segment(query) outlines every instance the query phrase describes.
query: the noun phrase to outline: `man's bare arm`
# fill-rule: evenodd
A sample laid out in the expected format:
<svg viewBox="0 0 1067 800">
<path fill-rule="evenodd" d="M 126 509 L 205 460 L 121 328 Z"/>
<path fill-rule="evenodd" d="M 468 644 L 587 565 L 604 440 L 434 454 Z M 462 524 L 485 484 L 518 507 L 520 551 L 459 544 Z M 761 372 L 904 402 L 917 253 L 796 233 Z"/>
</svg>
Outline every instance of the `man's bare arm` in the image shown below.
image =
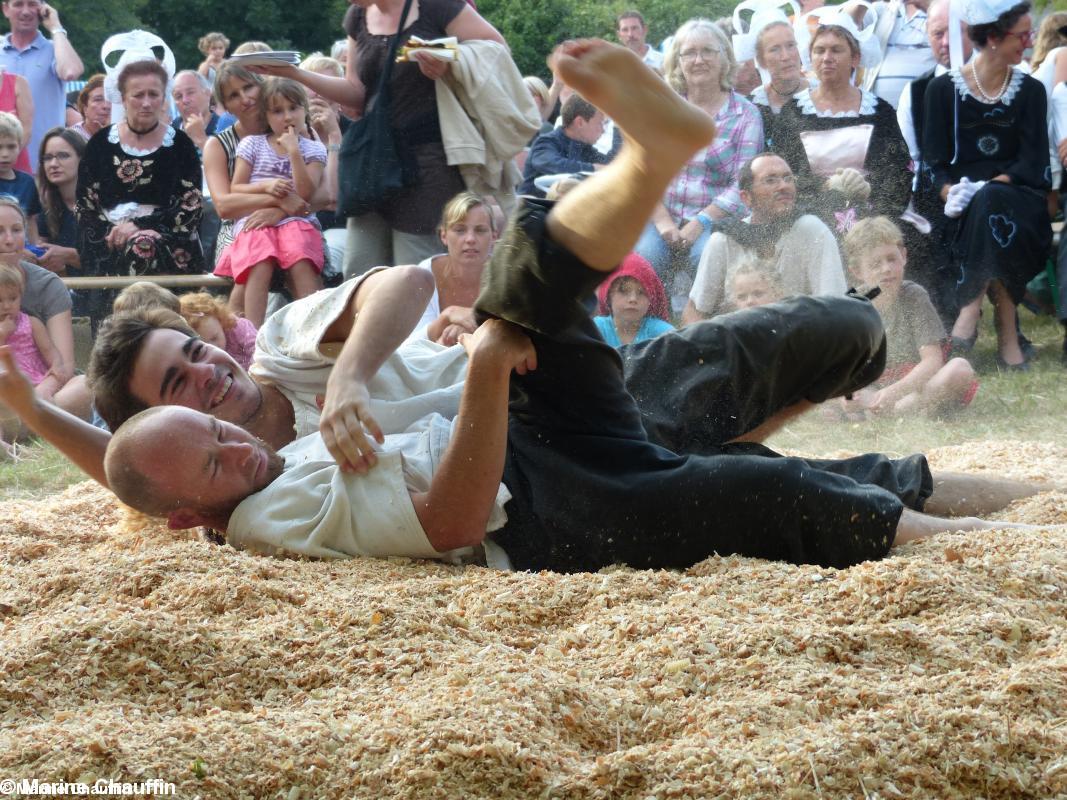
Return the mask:
<svg viewBox="0 0 1067 800">
<path fill-rule="evenodd" d="M 104 455 L 111 435 L 37 397 L 29 381 L 16 365 L 10 348 L 0 346 L 0 402 L 16 413 L 28 428 L 54 446 L 91 477 L 104 486 L 108 486 L 104 468 Z"/>
<path fill-rule="evenodd" d="M 407 338 L 422 315 L 434 289 L 433 277 L 430 271 L 413 266 L 397 266 L 371 275 L 358 287 L 349 306 L 325 333 L 323 342 L 345 342 L 328 379 L 320 422 L 320 430 L 327 448 L 343 469 L 364 472 L 376 463 L 373 447 L 367 438 L 366 431 L 379 441 L 383 440 L 381 429 L 370 413 L 367 385 L 393 351 Z"/>
<path fill-rule="evenodd" d="M 416 513 L 431 545 L 439 552 L 477 544 L 483 539 L 503 472 L 507 441 L 509 384 L 512 368 L 520 374 L 536 368 L 536 353 L 529 339 L 515 326 L 499 320 L 489 320 L 475 334 L 462 337 L 470 355 L 467 377 L 451 440 L 426 492 L 410 494 Z"/>
</svg>

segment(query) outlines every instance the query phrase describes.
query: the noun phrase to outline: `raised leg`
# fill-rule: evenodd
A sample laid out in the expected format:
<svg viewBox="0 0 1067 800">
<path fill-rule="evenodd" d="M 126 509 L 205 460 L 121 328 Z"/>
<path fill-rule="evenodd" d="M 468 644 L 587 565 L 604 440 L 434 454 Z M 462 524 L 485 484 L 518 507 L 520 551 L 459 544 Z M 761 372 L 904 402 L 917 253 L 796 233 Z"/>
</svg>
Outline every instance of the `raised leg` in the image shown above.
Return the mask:
<svg viewBox="0 0 1067 800">
<path fill-rule="evenodd" d="M 708 144 L 716 134 L 712 119 L 668 88 L 660 77 L 627 49 L 599 40 L 583 40 L 562 44 L 549 60 L 553 70 L 566 83 L 617 123 L 625 142 L 615 159 L 592 179 L 583 182 L 560 200 L 546 222 L 552 239 L 594 270 L 611 271 L 630 252 L 672 179 L 695 151 Z"/>
</svg>

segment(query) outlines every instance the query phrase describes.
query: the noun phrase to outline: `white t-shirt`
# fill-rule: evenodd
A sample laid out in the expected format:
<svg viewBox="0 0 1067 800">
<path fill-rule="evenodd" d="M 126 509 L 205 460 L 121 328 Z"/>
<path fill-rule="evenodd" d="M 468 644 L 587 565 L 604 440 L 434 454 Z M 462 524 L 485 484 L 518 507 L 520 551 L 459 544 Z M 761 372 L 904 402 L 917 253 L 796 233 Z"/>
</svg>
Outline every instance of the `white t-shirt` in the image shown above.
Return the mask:
<svg viewBox="0 0 1067 800">
<path fill-rule="evenodd" d="M 804 215 L 775 243 L 774 258 L 775 268 L 785 296 L 843 294 L 847 288 L 838 246 L 833 234 L 823 222 L 813 215 Z M 697 310 L 704 315 L 712 316 L 729 311 L 728 300 L 729 286 L 735 272 L 743 265 L 752 262 L 754 255 L 735 240 L 720 232 L 715 232 L 710 237 L 701 256 L 695 280 L 689 296 Z"/>
<path fill-rule="evenodd" d="M 654 69 L 662 72 L 664 60 L 664 54 L 650 45 L 646 45 L 646 51 L 642 58 L 643 62 Z"/>
<path fill-rule="evenodd" d="M 293 405 L 296 437 L 317 433 L 320 413 L 315 397 L 325 394 L 327 380 L 344 343 L 321 343 L 326 331 L 348 306 L 355 290 L 367 276 L 378 270 L 373 270 L 334 289 L 324 290 L 285 306 L 269 318 L 259 332 L 250 373 L 256 378 L 275 385 Z M 445 347 L 424 339 L 403 344 L 386 361 L 368 386 L 372 412 L 385 434 L 402 432 L 433 412 L 451 420 L 457 413 L 468 359 L 462 346 Z"/>
<path fill-rule="evenodd" d="M 428 303 L 425 311 L 406 341 L 421 340 L 426 340 L 428 336 L 427 327 L 440 316 L 441 311 L 439 294 L 435 280 L 433 293 Z M 433 256 L 420 262 L 418 266 L 426 270 L 433 276 L 432 264 L 433 259 L 441 256 Z"/>
<path fill-rule="evenodd" d="M 342 472 L 317 433 L 297 440 L 278 452 L 285 458 L 285 469 L 278 478 L 261 491 L 246 498 L 230 516 L 226 540 L 235 548 L 270 554 L 284 552 L 317 558 L 378 557 L 396 556 L 445 560 L 455 563 L 478 563 L 481 559 L 473 547 L 440 553 L 433 548 L 420 525 L 409 492 L 426 492 L 451 436 L 451 424 L 439 415 L 430 415 L 407 431 L 387 436 L 385 444 L 378 449 L 378 464 L 364 475 Z M 503 505 L 512 498 L 506 487 L 500 483 L 486 531 L 501 529 L 508 520 Z M 504 551 L 487 538 L 484 543 L 484 562 L 490 566 L 507 569 L 511 566 Z"/>
</svg>

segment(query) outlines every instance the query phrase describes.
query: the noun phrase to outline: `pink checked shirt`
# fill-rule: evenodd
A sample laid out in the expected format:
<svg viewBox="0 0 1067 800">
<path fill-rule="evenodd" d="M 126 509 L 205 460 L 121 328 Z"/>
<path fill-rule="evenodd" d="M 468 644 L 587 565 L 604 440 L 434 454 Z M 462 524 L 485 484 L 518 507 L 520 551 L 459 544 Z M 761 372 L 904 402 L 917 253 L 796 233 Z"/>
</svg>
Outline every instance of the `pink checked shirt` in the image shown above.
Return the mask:
<svg viewBox="0 0 1067 800">
<path fill-rule="evenodd" d="M 740 168 L 746 161 L 764 149 L 763 121 L 757 107 L 735 92 L 731 92 L 714 119 L 719 133 L 711 145 L 695 154 L 672 182 L 664 198 L 664 205 L 676 224 L 690 220 L 712 203 L 731 216 L 744 215 L 747 211 L 740 198 L 737 179 Z"/>
</svg>

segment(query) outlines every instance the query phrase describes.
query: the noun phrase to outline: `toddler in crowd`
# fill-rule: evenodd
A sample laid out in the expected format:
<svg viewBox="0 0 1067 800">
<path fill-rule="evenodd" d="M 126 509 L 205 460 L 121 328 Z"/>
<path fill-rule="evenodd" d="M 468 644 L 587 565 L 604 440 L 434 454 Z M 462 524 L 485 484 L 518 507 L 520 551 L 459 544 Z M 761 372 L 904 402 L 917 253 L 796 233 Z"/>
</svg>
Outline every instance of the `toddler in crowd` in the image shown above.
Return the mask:
<svg viewBox="0 0 1067 800">
<path fill-rule="evenodd" d="M 8 112 L 0 112 L 0 194 L 10 195 L 16 199 L 26 215 L 28 222 L 26 237 L 28 243 L 35 246 L 38 240 L 37 217 L 42 210 L 34 177 L 27 171 L 20 171 L 20 154 L 23 149 L 24 132 L 22 124 L 16 116 Z"/>
<path fill-rule="evenodd" d="M 198 49 L 205 57 L 204 61 L 198 66 L 197 71 L 206 78 L 213 83 L 215 79 L 218 68 L 226 57 L 226 51 L 230 44 L 230 40 L 223 34 L 219 32 L 209 32 L 198 39 Z"/>
<path fill-rule="evenodd" d="M 757 261 L 741 264 L 732 274 L 727 289 L 727 296 L 729 303 L 734 310 L 739 310 L 761 306 L 781 300 L 785 294 L 773 266 Z"/>
<path fill-rule="evenodd" d="M 0 264 L 0 346 L 5 345 L 10 348 L 16 364 L 35 386 L 35 392 L 44 399 L 49 400 L 62 385 L 51 369 L 58 354 L 43 322 L 21 310 L 22 295 L 25 288 L 25 280 L 21 269 L 5 264 Z M 17 453 L 16 446 L 8 443 L 0 434 L 0 458 L 15 458 Z"/>
<path fill-rule="evenodd" d="M 661 281 L 647 260 L 635 253 L 630 253 L 621 264 L 598 288 L 599 315 L 593 319 L 606 343 L 615 347 L 650 339 L 674 328 L 667 320 L 668 310 L 665 290 Z"/>
<path fill-rule="evenodd" d="M 942 350 L 947 333 L 925 289 L 904 277 L 907 254 L 900 229 L 888 217 L 880 216 L 861 220 L 844 236 L 843 247 L 849 268 L 856 280 L 868 287 L 878 286 L 880 294 L 872 301 L 881 314 L 887 338 L 887 363 L 885 372 L 873 385 L 854 395 L 853 400 L 843 400 L 846 413 L 901 414 L 921 410 L 936 414 L 964 407 L 972 401 L 978 386 L 973 369 L 968 361 L 962 358 L 954 358 L 945 363 Z"/>
<path fill-rule="evenodd" d="M 236 316 L 228 308 L 225 300 L 205 292 L 186 293 L 180 297 L 180 313 L 202 340 L 228 352 L 245 370 L 249 368 L 254 353 L 257 329 L 248 319 Z"/>
<path fill-rule="evenodd" d="M 290 79 L 270 78 L 262 89 L 262 100 L 271 134 L 245 136 L 238 145 L 232 185 L 233 193 L 268 193 L 281 199 L 293 191 L 309 203 L 322 179 L 327 153 L 322 143 L 307 138 L 308 98 L 302 86 Z M 269 291 L 275 269 L 284 269 L 291 294 L 298 300 L 322 288 L 319 276 L 325 262 L 321 230 L 314 213 L 306 216 L 289 216 L 272 226 L 246 229 L 244 217 L 234 225 L 234 241 L 221 253 L 214 273 L 232 278 L 244 287 L 244 315 L 258 328 L 265 319 Z"/>
</svg>

